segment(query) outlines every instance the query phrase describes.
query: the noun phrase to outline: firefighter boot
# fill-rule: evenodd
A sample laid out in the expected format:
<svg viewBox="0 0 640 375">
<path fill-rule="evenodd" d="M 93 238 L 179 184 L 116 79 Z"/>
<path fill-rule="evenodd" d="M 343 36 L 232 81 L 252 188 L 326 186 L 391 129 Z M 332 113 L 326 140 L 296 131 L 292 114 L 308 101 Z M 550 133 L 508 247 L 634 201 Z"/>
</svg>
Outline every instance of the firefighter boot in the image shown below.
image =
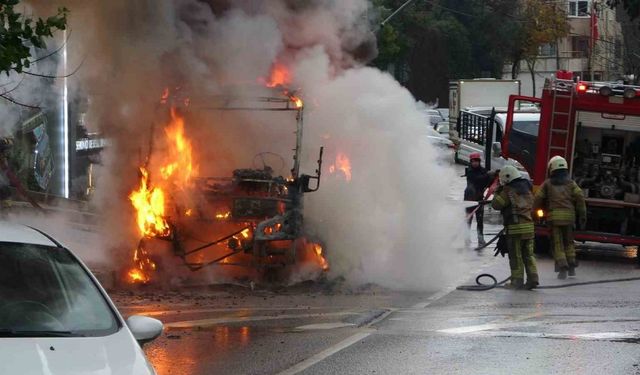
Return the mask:
<svg viewBox="0 0 640 375">
<path fill-rule="evenodd" d="M 527 280 L 524 286 L 524 289 L 529 290 L 535 289 L 539 284 L 539 279 L 537 274 L 530 274 L 532 275 L 527 275 Z"/>
<path fill-rule="evenodd" d="M 558 279 L 562 279 L 563 280 L 567 278 L 568 268 L 569 267 L 561 267 L 559 272 L 557 276 Z"/>
<path fill-rule="evenodd" d="M 572 277 L 576 276 L 576 273 L 575 268 L 577 267 L 577 263 L 575 259 L 569 258 L 568 261 L 568 276 Z"/>
<path fill-rule="evenodd" d="M 524 283 L 523 279 L 517 278 L 512 278 L 510 283 L 505 285 L 506 290 L 507 289 L 510 289 L 519 290 L 524 288 Z"/>
</svg>

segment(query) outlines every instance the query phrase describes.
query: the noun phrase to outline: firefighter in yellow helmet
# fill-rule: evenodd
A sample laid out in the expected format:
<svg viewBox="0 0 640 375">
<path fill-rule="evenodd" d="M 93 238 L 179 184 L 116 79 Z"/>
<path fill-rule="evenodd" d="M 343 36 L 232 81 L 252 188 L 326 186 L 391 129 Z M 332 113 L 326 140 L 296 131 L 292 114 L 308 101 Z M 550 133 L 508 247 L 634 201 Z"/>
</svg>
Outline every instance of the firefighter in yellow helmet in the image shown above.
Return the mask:
<svg viewBox="0 0 640 375">
<path fill-rule="evenodd" d="M 544 210 L 547 214 L 547 221 L 550 226 L 555 267 L 559 279 L 565 279 L 569 276 L 575 276 L 575 269 L 577 265 L 574 243 L 574 226 L 577 220 L 580 229 L 584 229 L 587 220 L 585 199 L 582 190 L 570 177 L 567 161 L 559 156 L 555 156 L 549 160 L 548 167 L 549 177 L 536 193 L 534 207 Z"/>
<path fill-rule="evenodd" d="M 532 192 L 532 186 L 529 180 L 522 177 L 521 173 L 513 166 L 509 165 L 501 169 L 499 173 L 500 186 L 494 195 L 492 203 L 493 208 L 501 211 L 505 228 L 511 273 L 511 283 L 508 287 L 516 289 L 534 289 L 539 283 L 536 261 L 534 255 L 534 224 L 532 218 L 534 196 Z M 525 270 L 527 278 L 526 285 L 524 281 Z"/>
</svg>

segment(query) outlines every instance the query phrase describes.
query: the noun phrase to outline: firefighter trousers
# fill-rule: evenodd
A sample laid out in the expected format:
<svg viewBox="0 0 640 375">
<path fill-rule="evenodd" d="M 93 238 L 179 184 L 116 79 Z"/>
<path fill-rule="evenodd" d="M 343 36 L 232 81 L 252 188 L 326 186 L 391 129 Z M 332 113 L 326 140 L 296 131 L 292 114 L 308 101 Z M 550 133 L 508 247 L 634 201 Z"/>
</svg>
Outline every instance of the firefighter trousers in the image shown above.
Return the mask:
<svg viewBox="0 0 640 375">
<path fill-rule="evenodd" d="M 538 275 L 536 262 L 534 254 L 534 238 L 525 238 L 521 235 L 507 235 L 507 239 L 509 251 L 509 260 L 512 282 L 515 280 L 524 280 L 525 271 L 527 276 L 527 280 L 531 282 L 533 281 L 538 282 Z"/>
<path fill-rule="evenodd" d="M 551 225 L 551 232 L 553 251 L 553 255 L 555 262 L 556 271 L 558 271 L 562 268 L 577 267 L 574 240 L 573 225 Z"/>
</svg>

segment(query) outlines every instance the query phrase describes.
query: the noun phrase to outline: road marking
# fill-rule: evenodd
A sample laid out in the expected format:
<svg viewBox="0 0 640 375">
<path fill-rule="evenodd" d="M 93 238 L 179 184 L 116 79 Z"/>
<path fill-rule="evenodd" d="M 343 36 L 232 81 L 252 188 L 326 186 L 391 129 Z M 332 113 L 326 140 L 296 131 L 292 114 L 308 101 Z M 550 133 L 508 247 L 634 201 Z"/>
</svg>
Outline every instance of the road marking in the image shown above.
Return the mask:
<svg viewBox="0 0 640 375">
<path fill-rule="evenodd" d="M 499 337 L 518 337 L 541 338 L 562 339 L 573 340 L 577 339 L 582 340 L 596 341 L 609 340 L 640 339 L 640 334 L 636 331 L 604 332 L 573 334 L 554 333 L 534 332 L 510 331 L 497 331 L 495 332 L 485 332 L 479 333 L 480 336 Z"/>
<path fill-rule="evenodd" d="M 324 317 L 355 315 L 358 313 L 354 312 L 337 312 L 335 313 L 298 314 L 286 314 L 275 316 L 253 316 L 241 317 L 217 318 L 194 320 L 182 321 L 167 323 L 164 326 L 168 329 L 203 328 L 221 324 L 245 322 L 258 321 L 277 320 Z"/>
<path fill-rule="evenodd" d="M 348 327 L 352 327 L 356 325 L 357 324 L 351 323 L 334 322 L 332 323 L 324 323 L 312 324 L 300 326 L 295 328 L 297 330 L 305 331 L 306 330 L 327 330 Z"/>
<path fill-rule="evenodd" d="M 438 330 L 436 332 L 451 334 L 465 334 L 491 330 L 498 329 L 516 327 L 526 327 L 539 325 L 545 322 L 514 322 L 512 323 L 490 323 L 478 325 L 460 327 Z"/>
<path fill-rule="evenodd" d="M 347 348 L 371 335 L 373 331 L 365 331 L 363 332 L 359 332 L 315 355 L 297 364 L 290 368 L 279 373 L 278 375 L 291 375 L 299 373 L 331 356 L 340 351 Z"/>
</svg>

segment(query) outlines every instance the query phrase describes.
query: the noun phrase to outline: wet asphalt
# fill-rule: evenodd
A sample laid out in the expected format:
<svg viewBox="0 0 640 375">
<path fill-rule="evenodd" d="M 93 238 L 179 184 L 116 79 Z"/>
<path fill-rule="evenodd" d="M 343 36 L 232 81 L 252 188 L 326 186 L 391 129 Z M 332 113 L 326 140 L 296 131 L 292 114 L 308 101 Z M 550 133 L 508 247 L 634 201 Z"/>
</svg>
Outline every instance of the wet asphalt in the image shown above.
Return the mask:
<svg viewBox="0 0 640 375">
<path fill-rule="evenodd" d="M 224 285 L 166 291 L 146 290 L 112 292 L 112 297 L 124 316 L 142 314 L 155 317 L 165 322 L 165 331 L 159 339 L 145 346 L 145 352 L 159 375 L 214 374 L 580 374 L 640 374 L 640 281 L 632 281 L 529 291 L 514 291 L 501 288 L 480 292 L 455 290 L 456 285 L 473 283 L 475 273 L 488 272 L 503 280 L 508 274 L 508 261 L 487 251 L 471 258 L 473 271 L 445 288 L 416 292 L 394 291 L 371 285 L 354 288 L 327 282 L 308 283 L 286 288 L 257 287 L 254 291 L 244 286 Z M 575 278 L 559 281 L 555 276 L 552 260 L 545 256 L 537 257 L 542 286 L 640 276 L 640 271 L 634 262 L 618 256 L 591 254 L 583 257 Z M 498 226 L 488 225 L 488 232 L 495 231 Z"/>
</svg>

